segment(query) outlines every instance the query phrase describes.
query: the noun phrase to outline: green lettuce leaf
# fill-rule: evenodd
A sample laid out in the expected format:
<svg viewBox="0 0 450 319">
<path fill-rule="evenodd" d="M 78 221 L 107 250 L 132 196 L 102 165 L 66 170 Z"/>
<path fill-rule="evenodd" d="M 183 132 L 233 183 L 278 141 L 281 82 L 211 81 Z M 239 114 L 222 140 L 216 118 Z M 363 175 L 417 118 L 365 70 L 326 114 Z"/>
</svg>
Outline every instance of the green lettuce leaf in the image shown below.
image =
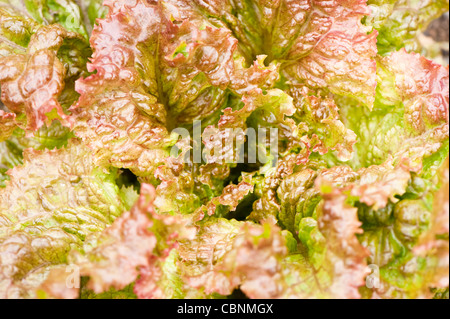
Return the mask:
<svg viewBox="0 0 450 319">
<path fill-rule="evenodd" d="M 350 163 L 354 168 L 365 167 L 375 164 L 380 164 L 387 160 L 389 156 L 409 158 L 412 166 L 419 158 L 430 156 L 448 143 L 448 111 L 449 107 L 448 68 L 435 63 L 415 54 L 409 54 L 402 50 L 378 60 L 378 74 L 379 82 L 374 109 L 370 112 L 348 100 L 339 101 L 344 124 L 357 134 L 358 141 L 355 145 L 356 153 Z"/>
<path fill-rule="evenodd" d="M 10 298 L 29 297 L 36 296 L 36 289 L 45 279 L 52 268 L 67 264 L 68 253 L 74 248 L 83 249 L 87 237 L 97 235 L 118 216 L 128 208 L 122 200 L 121 192 L 115 183 L 115 172 L 106 172 L 94 166 L 90 151 L 76 140 L 72 140 L 66 148 L 40 151 L 28 149 L 24 152 L 24 164 L 9 171 L 10 180 L 6 182 L 6 187 L 0 190 L 0 263 L 2 271 L 0 277 L 1 296 Z"/>
<path fill-rule="evenodd" d="M 418 40 L 418 35 L 427 28 L 430 22 L 437 18 L 449 10 L 449 0 L 443 0 L 434 1 L 426 0 L 417 0 L 413 1 L 401 0 L 368 0 L 368 5 L 373 13 L 365 18 L 365 25 L 374 27 L 379 33 L 377 40 L 378 53 L 382 55 L 404 48 L 409 52 L 413 51 L 420 52 L 422 49 Z"/>
<path fill-rule="evenodd" d="M 107 228 L 98 236 L 89 239 L 89 245 L 82 251 L 73 250 L 68 258 L 71 265 L 79 269 L 79 275 L 89 277 L 87 287 L 97 293 L 107 292 L 111 288 L 121 290 L 134 281 L 142 271 L 142 275 L 134 288 L 137 295 L 143 297 L 156 297 L 152 295 L 163 294 L 158 289 L 168 289 L 163 286 L 159 286 L 159 280 L 164 281 L 166 276 L 170 276 L 170 268 L 163 275 L 155 264 L 165 263 L 172 248 L 176 247 L 178 239 L 190 239 L 193 234 L 193 229 L 187 226 L 190 220 L 179 216 L 161 215 L 156 214 L 153 205 L 155 190 L 151 185 L 142 184 L 139 198 L 133 208 L 115 220 L 113 224 Z M 62 298 L 69 296 L 74 297 L 78 295 L 77 287 L 69 288 L 58 279 L 61 275 L 63 268 L 58 268 L 53 270 L 41 288 L 50 296 Z M 150 292 L 149 288 L 152 284 L 156 290 Z M 153 269 L 159 272 L 154 274 Z M 148 276 L 149 272 L 153 276 Z"/>
<path fill-rule="evenodd" d="M 301 140 L 306 146 L 310 152 L 317 152 L 322 155 L 331 150 L 340 161 L 349 161 L 353 156 L 353 146 L 356 142 L 356 134 L 351 130 L 345 127 L 339 117 L 338 108 L 332 98 L 323 98 L 310 95 L 307 90 L 291 89 L 291 94 L 293 95 L 297 111 L 295 118 L 299 122 L 299 135 L 303 135 Z"/>
<path fill-rule="evenodd" d="M 9 177 L 6 173 L 8 170 L 14 168 L 15 166 L 23 164 L 23 151 L 27 148 L 33 148 L 37 150 L 60 148 L 66 145 L 68 141 L 73 135 L 68 128 L 61 125 L 60 122 L 54 121 L 48 128 L 44 126 L 34 133 L 35 136 L 27 137 L 25 131 L 15 127 L 13 127 L 14 133 L 6 140 L 0 143 L 0 164 L 1 162 L 0 171 L 0 187 L 5 187 L 4 181 L 9 179 Z M 9 136 L 11 133 L 7 132 Z"/>
<path fill-rule="evenodd" d="M 63 26 L 66 30 L 75 32 L 80 34 L 87 38 L 87 33 L 85 27 L 82 22 L 80 10 L 76 2 L 71 0 L 27 0 L 23 1 L 11 0 L 1 0 L 0 5 L 2 7 L 12 15 L 20 16 L 25 18 L 32 19 L 39 24 L 44 25 L 57 23 Z"/>
<path fill-rule="evenodd" d="M 90 35 L 96 23 L 96 19 L 101 19 L 105 17 L 108 11 L 108 7 L 103 5 L 104 0 L 77 0 L 76 2 L 79 7 L 83 17 L 83 21 L 87 32 Z"/>
</svg>

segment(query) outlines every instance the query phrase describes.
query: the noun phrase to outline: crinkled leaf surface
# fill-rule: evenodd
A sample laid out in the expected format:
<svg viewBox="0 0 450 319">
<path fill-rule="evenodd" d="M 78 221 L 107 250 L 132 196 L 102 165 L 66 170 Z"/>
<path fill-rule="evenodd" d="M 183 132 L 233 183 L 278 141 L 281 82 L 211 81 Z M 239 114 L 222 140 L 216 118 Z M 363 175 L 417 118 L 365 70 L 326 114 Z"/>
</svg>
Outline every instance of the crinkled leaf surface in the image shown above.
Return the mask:
<svg viewBox="0 0 450 319">
<path fill-rule="evenodd" d="M 417 38 L 420 32 L 425 30 L 429 23 L 449 10 L 449 0 L 443 0 L 434 1 L 426 0 L 417 0 L 413 1 L 403 0 L 369 0 L 368 4 L 371 10 L 372 14 L 365 19 L 365 25 L 372 26 L 379 32 L 377 40 L 378 53 L 382 55 L 405 47 L 409 51 L 420 51 L 421 48 Z"/>
<path fill-rule="evenodd" d="M 1 166 L 0 171 L 1 181 L 0 188 L 5 186 L 3 181 L 9 179 L 9 177 L 6 173 L 8 170 L 23 163 L 23 151 L 27 148 L 32 148 L 37 150 L 60 148 L 66 145 L 68 141 L 73 135 L 68 128 L 63 126 L 57 121 L 55 121 L 48 127 L 43 126 L 30 137 L 27 137 L 25 131 L 13 126 L 14 133 L 6 140 L 0 143 L 1 150 L 0 155 Z"/>
<path fill-rule="evenodd" d="M 77 98 L 77 93 L 73 90 L 75 80 L 87 70 L 85 64 L 91 52 L 87 44 L 87 33 L 80 19 L 80 11 L 75 1 L 54 0 L 50 1 L 0 1 L 0 45 L 1 51 L 0 65 L 1 73 L 0 80 L 2 93 L 1 98 L 6 110 L 11 112 L 9 117 L 16 115 L 14 123 L 18 126 L 27 129 L 29 136 L 46 123 L 48 127 L 54 119 L 60 119 L 66 126 L 70 126 L 70 120 L 65 112 L 68 108 Z"/>
<path fill-rule="evenodd" d="M 372 73 L 375 69 L 373 58 L 376 53 L 376 33 L 361 24 L 361 19 L 370 12 L 364 1 L 319 1 L 287 0 L 267 2 L 258 0 L 244 1 L 225 1 L 209 0 L 207 1 L 193 1 L 193 11 L 197 8 L 218 19 L 217 24 L 230 27 L 239 41 L 241 49 L 249 60 L 259 54 L 267 55 L 268 59 L 282 62 L 281 71 L 293 86 L 306 85 L 313 89 L 321 89 L 356 98 L 370 107 L 373 102 L 373 94 L 376 83 Z"/>
<path fill-rule="evenodd" d="M 106 292 L 111 288 L 119 290 L 124 288 L 137 279 L 138 275 L 142 274 L 135 286 L 134 290 L 139 297 L 148 298 L 164 297 L 168 288 L 163 285 L 166 276 L 175 276 L 170 274 L 170 252 L 178 239 L 188 239 L 192 237 L 194 231 L 187 224 L 191 221 L 180 216 L 160 215 L 156 214 L 153 205 L 155 190 L 151 185 L 142 184 L 139 198 L 133 208 L 116 219 L 112 225 L 104 230 L 99 237 L 90 240 L 89 246 L 82 252 L 74 251 L 70 254 L 69 259 L 70 264 L 77 268 L 82 276 L 89 276 L 87 287 L 98 293 Z M 44 284 L 43 289 L 53 297 L 65 297 L 71 294 L 71 289 L 54 278 L 60 276 L 61 269 L 57 269 L 50 273 L 49 278 Z M 159 269 L 160 264 L 167 264 L 167 269 Z"/>
<path fill-rule="evenodd" d="M 352 166 L 359 167 L 374 164 L 380 164 L 391 155 L 399 159 L 403 158 L 409 161 L 409 165 L 416 166 L 421 158 L 427 157 L 436 152 L 448 142 L 449 91 L 448 66 L 445 67 L 428 60 L 414 53 L 409 54 L 402 50 L 378 60 L 378 72 L 379 83 L 377 90 L 375 108 L 370 112 L 347 100 L 339 101 L 343 115 L 343 123 L 357 134 L 358 141 L 355 145 L 356 155 L 352 160 Z"/>
<path fill-rule="evenodd" d="M 0 218 L 0 257 L 1 263 L 0 290 L 3 297 L 33 297 L 37 287 L 45 278 L 52 267 L 67 263 L 67 255 L 72 248 L 82 249 L 87 236 L 98 234 L 127 208 L 122 199 L 119 188 L 115 184 L 115 172 L 106 172 L 94 166 L 89 149 L 73 139 L 65 149 L 38 151 L 28 148 L 24 154 L 24 164 L 9 171 L 10 181 L 6 182 L 6 187 L 0 190 L 1 213 Z"/>
<path fill-rule="evenodd" d="M 448 1 L 308 0 L 192 0 L 105 0 L 39 0 L 11 1 L 0 1 L 0 76 L 2 100 L 0 115 L 0 175 L 3 187 L 0 191 L 0 296 L 54 298 L 225 298 L 238 290 L 250 298 L 411 298 L 448 296 L 448 210 L 443 209 L 448 195 L 448 139 L 448 68 L 410 51 L 423 52 L 415 39 L 424 27 L 448 7 Z"/>
<path fill-rule="evenodd" d="M 271 85 L 277 76 L 275 64 L 267 67 L 258 59 L 253 66 L 246 68 L 237 51 L 237 41 L 228 29 L 215 27 L 206 21 L 186 18 L 170 10 L 173 6 L 141 1 L 131 5 L 119 2 L 107 3 L 110 8 L 109 14 L 94 30 L 90 41 L 95 53 L 88 69 L 97 73 L 77 83 L 77 91 L 82 95 L 73 109 L 77 118 L 76 132 L 95 152 L 98 163 L 129 168 L 138 175 L 150 174 L 168 155 L 168 148 L 172 146 L 168 131 L 177 125 L 206 117 L 221 107 L 231 93 L 242 94 L 255 88 Z"/>
</svg>

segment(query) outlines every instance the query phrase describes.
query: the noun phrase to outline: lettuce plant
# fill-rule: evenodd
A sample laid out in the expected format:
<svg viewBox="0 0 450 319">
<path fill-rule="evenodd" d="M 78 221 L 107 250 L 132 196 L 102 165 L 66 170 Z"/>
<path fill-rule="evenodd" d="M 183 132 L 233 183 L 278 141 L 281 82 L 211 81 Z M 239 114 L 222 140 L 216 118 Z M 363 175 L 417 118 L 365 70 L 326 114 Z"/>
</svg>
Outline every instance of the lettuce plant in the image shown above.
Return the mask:
<svg viewBox="0 0 450 319">
<path fill-rule="evenodd" d="M 449 68 L 429 59 L 427 49 L 420 43 L 420 35 L 427 25 L 449 9 L 448 0 L 240 0 L 21 0 L 0 0 L 0 298 L 225 298 L 243 294 L 251 298 L 448 298 L 449 204 Z"/>
</svg>

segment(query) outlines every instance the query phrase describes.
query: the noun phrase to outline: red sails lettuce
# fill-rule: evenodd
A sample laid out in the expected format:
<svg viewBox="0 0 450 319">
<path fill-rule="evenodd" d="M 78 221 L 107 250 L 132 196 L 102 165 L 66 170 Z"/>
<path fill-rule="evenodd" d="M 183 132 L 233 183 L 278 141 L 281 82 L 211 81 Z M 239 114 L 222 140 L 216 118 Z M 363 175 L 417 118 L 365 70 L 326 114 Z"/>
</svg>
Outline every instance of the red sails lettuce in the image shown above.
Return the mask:
<svg viewBox="0 0 450 319">
<path fill-rule="evenodd" d="M 448 231 L 449 67 L 429 59 L 418 38 L 430 22 L 448 10 L 448 1 L 351 0 L 245 0 L 105 0 L 60 0 L 18 1 L 0 0 L 0 298 L 227 298 L 237 293 L 253 298 L 448 298 Z"/>
</svg>

